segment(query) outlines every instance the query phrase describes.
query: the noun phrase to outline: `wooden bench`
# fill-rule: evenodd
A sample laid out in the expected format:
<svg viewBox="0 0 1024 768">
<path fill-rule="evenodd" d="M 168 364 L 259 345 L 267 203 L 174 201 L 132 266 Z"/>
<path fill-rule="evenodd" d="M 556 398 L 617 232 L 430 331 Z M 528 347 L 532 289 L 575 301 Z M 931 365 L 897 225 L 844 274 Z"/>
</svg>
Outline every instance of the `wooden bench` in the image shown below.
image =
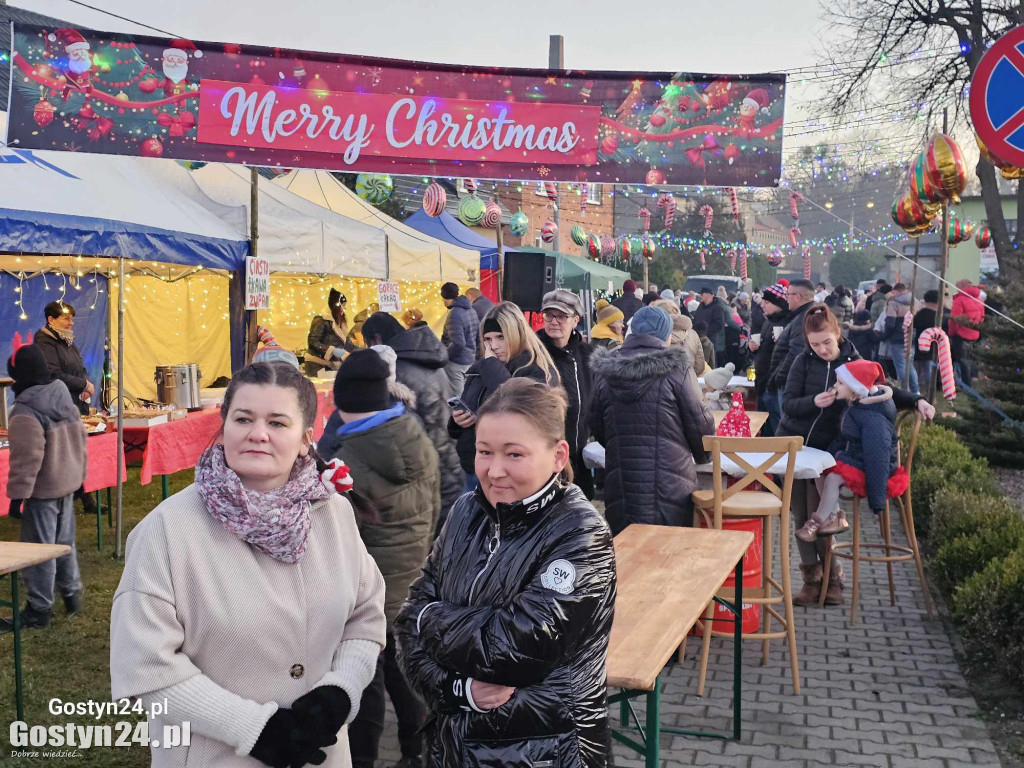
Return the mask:
<svg viewBox="0 0 1024 768">
<path fill-rule="evenodd" d="M 644 756 L 647 768 L 659 767 L 660 735 L 666 733 L 739 740 L 741 732 L 741 621 L 743 556 L 753 541 L 753 533 L 632 524 L 614 539 L 618 589 L 607 662 L 608 686 L 622 690 L 609 696 L 609 703 L 620 704 L 620 728 L 629 728 L 630 713 L 642 739 L 641 743 L 616 728 L 612 737 Z M 735 620 L 733 729 L 730 735 L 662 727 L 660 723 L 660 675 L 712 599 L 724 604 L 733 614 Z M 715 596 L 731 573 L 737 584 L 735 605 Z M 646 696 L 645 724 L 641 724 L 630 701 L 641 696 Z"/>
<path fill-rule="evenodd" d="M 23 704 L 23 686 L 21 660 L 19 594 L 18 583 L 20 570 L 52 560 L 71 553 L 71 547 L 63 545 L 30 543 L 2 541 L 0 545 L 0 576 L 8 574 L 11 581 L 11 603 L 0 600 L 0 606 L 10 606 L 12 610 L 14 657 L 16 714 L 19 721 L 24 721 Z"/>
</svg>

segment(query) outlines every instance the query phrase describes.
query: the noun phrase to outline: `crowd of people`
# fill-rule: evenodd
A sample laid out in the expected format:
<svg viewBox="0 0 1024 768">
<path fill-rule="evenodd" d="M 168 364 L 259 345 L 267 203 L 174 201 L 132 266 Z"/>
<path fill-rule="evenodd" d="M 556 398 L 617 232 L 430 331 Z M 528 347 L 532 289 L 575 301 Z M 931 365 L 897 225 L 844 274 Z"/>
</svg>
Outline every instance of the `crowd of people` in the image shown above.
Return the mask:
<svg viewBox="0 0 1024 768">
<path fill-rule="evenodd" d="M 777 282 L 752 295 L 708 288 L 692 295 L 626 281 L 619 296 L 587 310 L 578 295 L 560 288 L 543 296 L 539 318 L 448 282 L 440 290 L 448 311 L 440 337 L 415 313 L 361 312 L 357 338 L 347 324 L 345 296 L 331 290 L 326 311 L 311 325 L 304 373 L 335 369 L 333 414 L 315 445 L 316 389 L 294 361 L 255 362 L 234 375 L 224 394 L 219 438 L 200 457 L 194 485 L 166 500 L 132 530 L 111 617 L 111 680 L 113 696 L 168 702 L 167 721 L 191 722 L 191 747 L 153 751 L 153 765 L 375 766 L 388 696 L 397 715 L 402 768 L 529 764 L 597 767 L 611 764 L 604 670 L 616 588 L 612 537 L 633 523 L 692 526 L 696 466 L 709 460 L 702 439 L 716 431 L 707 388 L 752 367 L 758 406 L 770 415 L 763 434 L 793 435 L 837 458 L 837 471 L 796 485 L 792 502 L 803 584 L 793 603 L 817 606 L 829 538 L 846 530 L 838 489 L 850 487 L 877 513 L 898 484 L 895 420 L 897 408 L 935 414 L 916 384 L 931 376 L 931 359 L 922 354 L 905 370 L 904 326 L 920 331 L 935 324 L 938 297 L 928 291 L 917 306 L 903 285 L 880 283 L 863 296 L 798 279 Z M 16 351 L 9 363 L 17 397 L 11 419 L 12 489 L 25 500 L 27 539 L 75 543 L 72 498 L 84 475 L 84 433 L 77 415 L 91 388 L 69 350 L 73 309 L 49 318 L 46 338 Z M 81 582 L 74 555 L 27 571 L 29 626 L 46 626 L 57 589 L 70 613 L 80 609 Z M 964 379 L 983 316 L 975 286 L 959 285 L 947 322 Z M 843 573 L 833 566 L 825 605 L 843 603 Z M 604 470 L 588 470 L 583 451 L 592 440 L 604 447 Z"/>
</svg>

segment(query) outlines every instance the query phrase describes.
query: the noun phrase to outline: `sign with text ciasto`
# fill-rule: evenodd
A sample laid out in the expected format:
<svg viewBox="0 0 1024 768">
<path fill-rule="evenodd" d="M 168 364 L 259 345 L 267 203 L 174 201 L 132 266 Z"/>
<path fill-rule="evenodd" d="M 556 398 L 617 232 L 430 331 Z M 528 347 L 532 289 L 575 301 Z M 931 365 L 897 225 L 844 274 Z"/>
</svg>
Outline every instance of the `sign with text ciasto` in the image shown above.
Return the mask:
<svg viewBox="0 0 1024 768">
<path fill-rule="evenodd" d="M 15 25 L 11 58 L 12 86 L 8 144 L 13 147 L 172 158 L 193 163 L 209 161 L 431 176 L 670 185 L 776 186 L 780 177 L 785 75 L 726 75 L 491 68 L 423 63 L 232 44 L 197 42 L 64 28 Z"/>
<path fill-rule="evenodd" d="M 402 311 L 399 284 L 396 282 L 383 281 L 378 283 L 378 297 L 379 311 L 386 312 L 397 312 Z"/>
<path fill-rule="evenodd" d="M 270 270 L 269 261 L 263 258 L 248 256 L 246 260 L 245 287 L 245 310 L 268 310 L 270 305 Z"/>
</svg>

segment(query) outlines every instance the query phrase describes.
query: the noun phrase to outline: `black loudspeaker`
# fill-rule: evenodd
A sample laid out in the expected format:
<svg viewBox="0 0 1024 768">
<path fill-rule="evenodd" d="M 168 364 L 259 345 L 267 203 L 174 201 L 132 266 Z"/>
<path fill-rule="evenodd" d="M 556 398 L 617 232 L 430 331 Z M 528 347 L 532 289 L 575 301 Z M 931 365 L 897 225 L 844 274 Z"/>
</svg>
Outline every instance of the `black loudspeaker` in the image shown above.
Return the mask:
<svg viewBox="0 0 1024 768">
<path fill-rule="evenodd" d="M 543 297 L 547 293 L 556 289 L 556 256 L 541 252 L 512 251 L 506 250 L 504 255 L 503 288 L 502 299 L 516 303 L 523 311 L 540 311 Z"/>
</svg>

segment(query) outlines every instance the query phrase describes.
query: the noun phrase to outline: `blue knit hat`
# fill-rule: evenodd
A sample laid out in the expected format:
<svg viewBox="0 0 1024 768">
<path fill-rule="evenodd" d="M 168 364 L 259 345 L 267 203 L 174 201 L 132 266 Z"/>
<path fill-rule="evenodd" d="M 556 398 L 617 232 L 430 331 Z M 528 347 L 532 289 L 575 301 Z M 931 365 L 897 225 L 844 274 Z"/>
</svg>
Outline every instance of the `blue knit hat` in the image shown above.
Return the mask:
<svg viewBox="0 0 1024 768">
<path fill-rule="evenodd" d="M 635 313 L 630 324 L 631 333 L 650 335 L 665 341 L 669 339 L 672 331 L 672 319 L 666 311 L 658 307 L 647 306 L 642 308 Z"/>
</svg>

